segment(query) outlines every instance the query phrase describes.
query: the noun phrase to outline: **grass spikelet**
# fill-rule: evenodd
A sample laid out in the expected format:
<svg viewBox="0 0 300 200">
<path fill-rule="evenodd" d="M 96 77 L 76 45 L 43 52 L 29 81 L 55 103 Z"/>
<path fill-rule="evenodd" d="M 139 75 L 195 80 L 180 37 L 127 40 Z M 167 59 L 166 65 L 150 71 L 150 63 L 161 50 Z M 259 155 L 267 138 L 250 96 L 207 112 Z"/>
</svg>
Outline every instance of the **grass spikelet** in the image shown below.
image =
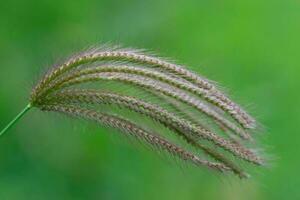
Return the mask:
<svg viewBox="0 0 300 200">
<path fill-rule="evenodd" d="M 58 76 L 71 69 L 80 65 L 97 61 L 106 60 L 111 60 L 115 61 L 122 60 L 126 60 L 142 64 L 154 66 L 171 73 L 176 76 L 179 76 L 188 81 L 194 84 L 199 87 L 209 91 L 211 95 L 223 102 L 219 104 L 225 107 L 224 109 L 228 110 L 232 117 L 242 124 L 246 128 L 256 128 L 255 120 L 249 115 L 239 106 L 232 101 L 224 94 L 218 90 L 217 90 L 215 86 L 207 81 L 196 74 L 186 69 L 182 66 L 178 65 L 165 61 L 162 59 L 144 54 L 139 51 L 135 50 L 118 49 L 110 50 L 101 49 L 100 51 L 93 49 L 93 50 L 81 53 L 75 56 L 68 60 L 63 64 L 59 66 L 52 70 L 51 69 L 51 73 L 46 74 L 45 78 L 38 84 L 34 92 L 38 92 L 42 87 L 52 80 L 53 80 Z"/>
<path fill-rule="evenodd" d="M 1 131 L 0 136 L 4 133 L 32 107 L 36 107 L 43 111 L 57 112 L 84 119 L 94 121 L 100 124 L 117 129 L 121 132 L 140 140 L 153 147 L 154 150 L 162 150 L 183 160 L 189 161 L 198 166 L 204 166 L 220 172 L 230 171 L 242 178 L 247 177 L 247 173 L 239 166 L 240 162 L 246 161 L 251 164 L 261 165 L 265 162 L 255 151 L 249 148 L 253 137 L 248 130 L 256 128 L 256 121 L 238 105 L 231 100 L 208 80 L 188 70 L 184 67 L 164 60 L 155 56 L 151 56 L 136 50 L 114 48 L 116 49 L 94 49 L 80 53 L 68 59 L 63 63 L 50 69 L 33 89 L 28 106 L 10 123 Z M 159 124 L 168 129 L 187 145 L 187 149 L 170 141 L 168 137 L 163 135 L 163 130 L 152 130 L 146 123 L 137 125 L 126 112 L 115 113 L 114 106 L 143 116 Z M 107 87 L 107 83 L 114 85 L 120 84 L 138 91 L 142 91 L 148 95 L 139 97 L 139 92 L 130 95 L 130 91 L 117 92 L 115 87 Z M 185 108 L 175 108 L 176 112 L 163 104 L 188 106 Z M 199 152 L 210 157 L 205 159 L 200 157 Z M 220 131 L 224 133 L 216 132 L 213 126 L 219 127 Z M 160 99 L 160 101 L 151 101 L 149 97 Z M 194 148 L 195 152 L 188 150 L 189 145 Z M 211 122 L 207 124 L 200 115 Z M 196 113 L 192 118 L 189 111 Z M 103 106 L 108 106 L 108 109 L 102 110 Z"/>
<path fill-rule="evenodd" d="M 189 161 L 199 166 L 205 166 L 211 169 L 214 169 L 219 171 L 224 172 L 230 169 L 221 163 L 215 163 L 208 161 L 204 160 L 193 154 L 176 145 L 169 142 L 157 134 L 151 133 L 141 128 L 135 124 L 129 121 L 116 116 L 111 115 L 103 113 L 96 112 L 92 110 L 71 106 L 61 105 L 46 105 L 41 107 L 41 110 L 48 111 L 52 111 L 64 113 L 73 116 L 94 121 L 104 125 L 118 129 L 122 131 L 123 133 L 131 135 L 139 140 L 144 141 L 148 144 L 156 148 L 169 152 L 169 153 L 178 157 L 183 160 Z"/>
<path fill-rule="evenodd" d="M 261 159 L 256 156 L 249 150 L 244 149 L 243 147 L 231 142 L 226 140 L 202 127 L 197 126 L 193 125 L 188 121 L 182 120 L 168 112 L 157 106 L 149 104 L 140 100 L 135 99 L 130 97 L 124 97 L 119 95 L 106 93 L 99 93 L 96 91 L 64 91 L 59 94 L 55 94 L 54 100 L 60 100 L 60 102 L 69 101 L 69 102 L 86 103 L 100 103 L 117 104 L 123 106 L 125 106 L 130 109 L 149 116 L 172 128 L 177 130 L 183 132 L 183 134 L 188 133 L 192 134 L 193 137 L 198 138 L 202 138 L 212 142 L 216 145 L 225 149 L 237 156 L 248 161 L 259 164 Z"/>
<path fill-rule="evenodd" d="M 198 143 L 190 133 L 193 132 L 198 132 L 195 126 L 190 122 L 173 115 L 173 114 L 156 105 L 151 104 L 133 97 L 121 95 L 115 93 L 101 92 L 93 90 L 73 90 L 65 90 L 61 92 L 55 94 L 55 98 L 51 99 L 48 99 L 49 103 L 60 103 L 62 102 L 70 104 L 84 103 L 89 104 L 113 104 L 130 109 L 143 115 L 146 115 L 154 120 L 159 122 L 182 137 L 189 143 L 195 147 L 200 149 L 215 159 L 225 164 L 230 169 L 235 173 L 241 177 L 246 177 L 246 173 L 231 161 L 221 154 L 212 148 L 208 147 L 205 145 Z"/>
</svg>

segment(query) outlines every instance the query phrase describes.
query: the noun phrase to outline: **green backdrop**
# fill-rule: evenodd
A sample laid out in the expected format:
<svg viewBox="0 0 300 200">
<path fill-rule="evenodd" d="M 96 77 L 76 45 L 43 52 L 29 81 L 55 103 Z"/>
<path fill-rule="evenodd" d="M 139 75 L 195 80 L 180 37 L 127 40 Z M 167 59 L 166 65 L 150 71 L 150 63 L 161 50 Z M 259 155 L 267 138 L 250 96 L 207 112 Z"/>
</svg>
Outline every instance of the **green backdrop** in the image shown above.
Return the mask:
<svg viewBox="0 0 300 200">
<path fill-rule="evenodd" d="M 178 167 L 172 162 L 167 162 L 145 149 L 131 145 L 108 129 L 100 128 L 89 123 L 77 123 L 67 118 L 32 110 L 12 129 L 0 139 L 0 199 L 121 199 L 216 199 L 231 200 L 300 199 L 300 162 L 299 158 L 300 146 L 300 91 L 300 68 L 299 64 L 300 42 L 300 0 L 254 0 L 250 1 L 200 0 L 171 1 L 153 0 L 125 0 L 121 1 L 109 0 L 76 1 L 72 0 L 48 0 L 44 1 L 24 0 L 0 0 L 0 127 L 2 127 L 26 105 L 31 88 L 41 74 L 50 66 L 73 51 L 95 44 L 109 43 L 148 49 L 186 64 L 195 71 L 217 81 L 227 89 L 234 99 L 247 107 L 259 120 L 264 127 L 259 137 L 263 147 L 267 149 L 271 162 L 267 167 L 255 170 L 250 180 L 240 180 L 234 177 L 218 175 L 180 163 Z"/>
</svg>

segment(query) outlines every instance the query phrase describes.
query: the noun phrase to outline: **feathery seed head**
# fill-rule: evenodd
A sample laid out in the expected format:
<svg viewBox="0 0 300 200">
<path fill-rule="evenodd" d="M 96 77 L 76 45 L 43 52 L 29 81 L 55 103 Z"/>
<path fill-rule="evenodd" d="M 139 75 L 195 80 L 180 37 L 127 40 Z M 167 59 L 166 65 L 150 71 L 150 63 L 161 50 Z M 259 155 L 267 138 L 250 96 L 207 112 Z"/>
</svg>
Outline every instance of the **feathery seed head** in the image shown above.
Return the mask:
<svg viewBox="0 0 300 200">
<path fill-rule="evenodd" d="M 123 133 L 142 141 L 158 150 L 162 150 L 170 154 L 191 162 L 199 166 L 204 166 L 221 172 L 230 171 L 241 177 L 247 177 L 246 173 L 239 165 L 238 160 L 243 160 L 258 166 L 263 163 L 263 159 L 253 151 L 244 145 L 254 140 L 250 134 L 249 129 L 255 129 L 256 121 L 237 104 L 232 101 L 228 97 L 209 81 L 184 67 L 164 60 L 155 56 L 147 55 L 140 51 L 114 48 L 116 49 L 95 49 L 77 54 L 49 71 L 34 88 L 31 94 L 30 101 L 31 106 L 39 108 L 43 111 L 53 111 L 89 120 L 118 129 Z M 121 112 L 122 118 L 112 108 L 98 111 L 98 107 L 105 105 L 111 107 L 117 106 L 144 116 L 158 123 L 173 132 L 188 145 L 211 158 L 205 159 L 169 141 L 158 132 L 148 130 L 147 124 L 139 126 L 132 119 Z M 108 84 L 120 83 L 136 89 L 146 91 L 149 96 L 160 99 L 159 103 L 132 94 L 125 95 L 111 87 L 109 92 L 101 86 Z M 204 127 L 200 117 L 191 117 L 189 111 L 193 111 L 197 115 L 205 116 L 213 125 L 209 124 Z M 90 88 L 86 83 L 92 83 L 97 84 L 100 80 L 104 84 L 95 86 L 99 89 Z M 175 105 L 176 112 L 163 104 Z M 185 105 L 189 109 L 182 109 L 176 105 Z"/>
</svg>

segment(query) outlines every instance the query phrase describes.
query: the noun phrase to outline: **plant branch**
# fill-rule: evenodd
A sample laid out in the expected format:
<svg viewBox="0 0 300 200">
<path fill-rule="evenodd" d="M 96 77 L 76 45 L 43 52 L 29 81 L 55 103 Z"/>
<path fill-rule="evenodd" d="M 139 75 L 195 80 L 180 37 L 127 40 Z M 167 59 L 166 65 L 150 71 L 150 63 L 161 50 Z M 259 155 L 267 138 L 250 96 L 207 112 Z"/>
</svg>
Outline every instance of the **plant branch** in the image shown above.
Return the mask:
<svg viewBox="0 0 300 200">
<path fill-rule="evenodd" d="M 24 114 L 32 108 L 32 106 L 33 105 L 29 104 L 13 119 L 0 133 L 0 137 L 2 135 L 10 129 L 18 120 L 24 116 Z"/>
</svg>

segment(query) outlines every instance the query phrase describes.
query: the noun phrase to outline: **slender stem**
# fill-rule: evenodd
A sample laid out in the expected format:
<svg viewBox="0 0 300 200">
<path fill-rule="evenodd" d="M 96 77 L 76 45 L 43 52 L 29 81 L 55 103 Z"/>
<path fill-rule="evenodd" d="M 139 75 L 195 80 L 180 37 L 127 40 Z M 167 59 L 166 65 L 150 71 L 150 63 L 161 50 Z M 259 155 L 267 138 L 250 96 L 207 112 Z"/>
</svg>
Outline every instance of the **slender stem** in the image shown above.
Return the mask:
<svg viewBox="0 0 300 200">
<path fill-rule="evenodd" d="M 20 118 L 22 118 L 23 115 L 33 107 L 31 106 L 33 105 L 29 104 L 13 119 L 0 133 L 0 137 L 2 135 L 10 129 Z"/>
</svg>

